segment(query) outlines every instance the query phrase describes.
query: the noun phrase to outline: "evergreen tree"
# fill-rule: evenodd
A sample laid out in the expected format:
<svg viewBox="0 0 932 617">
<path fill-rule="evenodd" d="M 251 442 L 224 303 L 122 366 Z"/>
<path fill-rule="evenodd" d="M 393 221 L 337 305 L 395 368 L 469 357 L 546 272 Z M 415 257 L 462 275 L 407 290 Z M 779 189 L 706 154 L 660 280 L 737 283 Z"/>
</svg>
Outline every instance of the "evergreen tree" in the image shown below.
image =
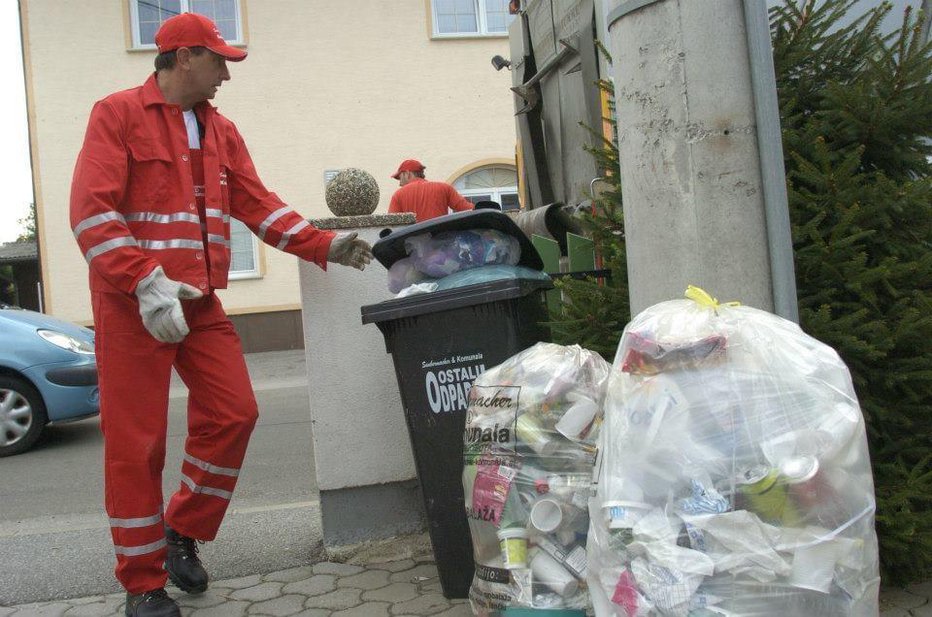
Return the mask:
<svg viewBox="0 0 932 617">
<path fill-rule="evenodd" d="M 801 326 L 808 333 L 836 349 L 849 367 L 867 424 L 877 500 L 877 522 L 883 579 L 894 585 L 927 578 L 932 574 L 932 252 L 932 141 L 932 45 L 924 42 L 920 19 L 907 10 L 900 31 L 884 37 L 878 29 L 890 5 L 875 8 L 851 21 L 850 13 L 857 0 L 788 0 L 771 11 L 771 30 L 780 107 Z M 597 201 L 587 224 L 614 279 L 609 286 L 590 281 L 560 281 L 564 302 L 562 313 L 553 317 L 555 340 L 589 347 L 611 360 L 628 316 L 621 193 L 618 174 L 607 173 L 613 189 Z M 609 141 L 594 153 L 604 170 L 618 170 L 617 145 Z"/>
<path fill-rule="evenodd" d="M 932 54 L 921 34 L 921 22 L 907 11 L 900 31 L 883 38 L 878 26 L 890 8 L 884 5 L 861 16 L 847 27 L 839 27 L 856 0 L 787 0 L 770 14 L 786 164 L 801 325 L 805 331 L 836 349 L 849 367 L 867 424 L 877 500 L 877 521 L 884 581 L 897 584 L 922 579 L 932 573 L 932 331 L 932 192 L 929 137 L 932 133 Z"/>
<path fill-rule="evenodd" d="M 564 344 L 578 344 L 600 354 L 608 361 L 612 361 L 622 332 L 630 317 L 630 308 L 627 290 L 627 271 L 623 216 L 618 153 L 614 138 L 608 139 L 590 128 L 600 147 L 586 149 L 594 157 L 608 187 L 592 200 L 592 211 L 582 215 L 584 227 L 595 243 L 597 254 L 602 258 L 602 268 L 612 271 L 611 278 L 600 282 L 591 278 L 578 280 L 568 278 L 559 280 L 554 284 L 562 292 L 563 304 L 553 316 L 550 325 L 555 341 Z M 602 91 L 612 95 L 612 85 L 605 80 L 597 84 Z M 606 118 L 614 136 L 616 125 L 614 119 Z M 602 50 L 608 59 L 607 50 Z"/>
</svg>

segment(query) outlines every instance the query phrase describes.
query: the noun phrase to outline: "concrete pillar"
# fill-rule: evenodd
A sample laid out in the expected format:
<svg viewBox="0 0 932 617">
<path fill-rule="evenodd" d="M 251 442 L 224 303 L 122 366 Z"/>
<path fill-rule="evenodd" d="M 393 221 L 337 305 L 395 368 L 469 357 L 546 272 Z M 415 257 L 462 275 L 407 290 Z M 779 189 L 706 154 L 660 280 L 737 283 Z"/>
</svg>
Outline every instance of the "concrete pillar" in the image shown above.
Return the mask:
<svg viewBox="0 0 932 617">
<path fill-rule="evenodd" d="M 319 489 L 322 533 L 324 546 L 328 549 L 425 530 L 422 501 L 392 360 L 378 327 L 362 324 L 360 307 L 390 299 L 385 269 L 376 260 L 362 272 L 331 264 L 326 273 L 314 264 L 302 261 L 299 266 L 305 347 L 316 476 Z M 357 231 L 360 237 L 374 244 L 383 228 L 395 228 L 415 222 L 412 214 L 341 217 L 311 221 L 316 227 L 340 232 Z"/>
<path fill-rule="evenodd" d="M 624 204 L 631 306 L 633 315 L 659 301 L 682 297 L 688 283 L 702 287 L 721 301 L 732 300 L 772 312 L 774 308 L 764 202 L 746 32 L 742 0 L 632 0 L 618 3 L 609 30 L 619 135 L 620 166 Z"/>
</svg>

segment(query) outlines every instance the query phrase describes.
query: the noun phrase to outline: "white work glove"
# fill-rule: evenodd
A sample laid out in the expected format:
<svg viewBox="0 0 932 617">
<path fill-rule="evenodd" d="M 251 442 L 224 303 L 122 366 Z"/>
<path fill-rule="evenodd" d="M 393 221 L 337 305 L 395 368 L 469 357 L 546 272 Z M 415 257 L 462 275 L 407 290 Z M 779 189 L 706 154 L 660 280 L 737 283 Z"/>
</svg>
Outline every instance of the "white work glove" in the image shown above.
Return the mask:
<svg viewBox="0 0 932 617">
<path fill-rule="evenodd" d="M 160 265 L 138 283 L 135 293 L 139 301 L 139 310 L 144 326 L 154 338 L 163 343 L 177 343 L 182 341 L 189 332 L 182 310 L 180 299 L 197 299 L 203 295 L 201 291 L 190 285 L 169 279 Z"/>
<path fill-rule="evenodd" d="M 371 262 L 372 257 L 371 246 L 364 240 L 357 238 L 357 232 L 350 232 L 348 233 L 338 233 L 332 241 L 328 252 L 327 261 L 353 267 L 359 270 L 364 270 L 365 266 Z"/>
</svg>

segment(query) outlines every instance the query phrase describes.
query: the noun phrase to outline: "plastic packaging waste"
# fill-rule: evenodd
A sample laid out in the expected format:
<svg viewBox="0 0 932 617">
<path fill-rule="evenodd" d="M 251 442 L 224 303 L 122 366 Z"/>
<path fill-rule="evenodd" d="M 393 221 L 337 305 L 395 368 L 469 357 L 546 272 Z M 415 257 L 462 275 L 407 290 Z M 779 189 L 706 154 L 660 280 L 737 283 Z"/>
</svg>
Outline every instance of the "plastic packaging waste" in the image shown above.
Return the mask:
<svg viewBox="0 0 932 617">
<path fill-rule="evenodd" d="M 689 299 L 664 302 L 646 309 L 627 326 L 618 348 L 606 394 L 601 440 L 602 460 L 596 494 L 590 505 L 590 527 L 587 546 L 589 587 L 597 617 L 777 615 L 875 616 L 878 610 L 879 568 L 874 521 L 875 501 L 864 423 L 847 369 L 835 351 L 803 333 L 796 324 L 751 307 L 721 305 L 694 287 Z"/>
<path fill-rule="evenodd" d="M 500 231 L 492 229 L 474 229 L 465 231 L 451 231 L 413 236 L 405 241 L 405 248 L 411 258 L 415 268 L 420 272 L 430 277 L 439 278 L 470 268 L 488 265 L 517 265 L 520 258 L 520 246 L 517 239 Z"/>
<path fill-rule="evenodd" d="M 472 229 L 468 230 L 421 234 L 405 239 L 404 244 L 408 256 L 394 262 L 389 269 L 387 281 L 389 291 L 395 294 L 407 295 L 454 288 L 479 283 L 518 278 L 550 280 L 548 276 L 542 272 L 518 265 L 521 257 L 521 247 L 517 238 L 495 229 Z M 405 291 L 416 285 L 415 290 Z"/>
<path fill-rule="evenodd" d="M 474 614 L 487 617 L 508 608 L 561 609 L 585 609 L 588 605 L 586 543 L 596 444 L 602 416 L 601 409 L 610 366 L 596 354 L 576 346 L 539 343 L 479 375 L 470 388 L 464 442 L 464 489 L 477 569 L 469 597 Z"/>
</svg>

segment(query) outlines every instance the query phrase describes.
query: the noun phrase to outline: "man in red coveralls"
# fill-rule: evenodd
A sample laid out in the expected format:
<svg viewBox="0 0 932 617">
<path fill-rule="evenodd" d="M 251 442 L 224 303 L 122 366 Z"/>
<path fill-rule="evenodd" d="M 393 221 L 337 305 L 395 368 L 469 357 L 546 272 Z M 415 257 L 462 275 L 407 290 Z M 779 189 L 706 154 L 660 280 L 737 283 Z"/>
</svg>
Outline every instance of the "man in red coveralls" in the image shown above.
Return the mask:
<svg viewBox="0 0 932 617">
<path fill-rule="evenodd" d="M 226 288 L 230 257 L 230 217 L 241 220 L 265 242 L 325 268 L 328 261 L 363 269 L 371 258 L 370 246 L 353 233 L 337 234 L 316 229 L 262 184 L 238 129 L 208 102 L 230 76 L 225 61 L 243 61 L 247 52 L 227 45 L 213 22 L 199 14 L 181 14 L 166 21 L 156 35 L 156 71 L 142 86 L 113 94 L 95 104 L 75 169 L 71 197 L 71 226 L 89 266 L 101 397 L 101 424 L 105 439 L 105 499 L 117 560 L 115 574 L 127 591 L 126 616 L 180 617 L 178 606 L 164 591 L 167 576 L 185 592 L 200 593 L 207 588 L 208 576 L 198 558 L 195 542 L 213 540 L 228 506 L 258 411 L 238 338 L 213 289 Z M 173 365 L 188 387 L 188 430 L 179 489 L 164 506 L 161 488 L 164 462 L 170 373 Z"/>
<path fill-rule="evenodd" d="M 395 192 L 390 201 L 389 213 L 397 213 L 410 212 L 415 214 L 416 223 L 448 214 L 449 210 L 464 211 L 473 209 L 473 204 L 460 195 L 453 186 L 443 182 L 427 181 L 424 175 L 424 166 L 417 160 L 409 159 L 402 162 L 397 170 L 391 177 L 398 180 L 401 188 Z"/>
</svg>

